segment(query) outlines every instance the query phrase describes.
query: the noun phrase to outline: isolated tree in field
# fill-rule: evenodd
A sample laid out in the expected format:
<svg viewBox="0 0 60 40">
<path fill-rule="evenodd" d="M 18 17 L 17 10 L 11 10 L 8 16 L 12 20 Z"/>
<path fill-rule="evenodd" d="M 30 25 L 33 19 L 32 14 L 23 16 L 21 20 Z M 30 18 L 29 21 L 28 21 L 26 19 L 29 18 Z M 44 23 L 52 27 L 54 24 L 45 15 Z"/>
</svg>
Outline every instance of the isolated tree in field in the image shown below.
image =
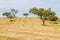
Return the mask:
<svg viewBox="0 0 60 40">
<path fill-rule="evenodd" d="M 27 13 L 23 13 L 23 14 L 26 18 L 29 14 Z"/>
<path fill-rule="evenodd" d="M 10 11 L 13 17 L 17 17 L 14 15 L 17 14 L 18 11 L 14 9 L 10 9 L 12 10 Z"/>
<path fill-rule="evenodd" d="M 17 10 L 13 9 L 12 8 L 10 12 L 5 12 L 4 11 L 3 16 L 7 16 L 7 18 L 12 18 L 17 17 L 15 15 L 17 12 Z"/>
<path fill-rule="evenodd" d="M 13 18 L 17 17 L 15 15 L 17 12 L 17 10 L 13 9 L 12 8 L 10 12 L 5 12 L 4 11 L 3 16 L 7 16 L 5 17 L 10 18 L 10 21 L 13 21 L 12 17 Z"/>
<path fill-rule="evenodd" d="M 47 18 L 47 20 L 50 15 L 54 15 L 55 14 L 51 12 L 51 8 L 50 8 L 46 10 L 43 8 L 39 8 L 39 9 L 35 7 L 34 8 L 30 8 L 29 12 L 37 15 L 41 17 L 40 18 L 42 21 L 44 26 L 45 22 L 45 18 Z"/>
<path fill-rule="evenodd" d="M 5 12 L 4 11 L 3 16 L 7 16 L 5 17 L 9 18 L 11 17 L 11 13 Z"/>
<path fill-rule="evenodd" d="M 42 8 L 37 9 L 36 7 L 32 8 L 31 8 L 29 12 L 37 15 L 41 17 L 40 18 L 42 21 L 44 26 L 45 22 L 45 19 L 44 19 L 47 13 L 46 14 L 47 10 L 45 10 Z"/>
<path fill-rule="evenodd" d="M 5 17 L 10 18 L 10 21 L 14 21 L 11 19 L 14 18 L 11 14 L 12 13 L 6 12 L 5 13 L 4 11 L 3 16 L 7 16 Z"/>
</svg>

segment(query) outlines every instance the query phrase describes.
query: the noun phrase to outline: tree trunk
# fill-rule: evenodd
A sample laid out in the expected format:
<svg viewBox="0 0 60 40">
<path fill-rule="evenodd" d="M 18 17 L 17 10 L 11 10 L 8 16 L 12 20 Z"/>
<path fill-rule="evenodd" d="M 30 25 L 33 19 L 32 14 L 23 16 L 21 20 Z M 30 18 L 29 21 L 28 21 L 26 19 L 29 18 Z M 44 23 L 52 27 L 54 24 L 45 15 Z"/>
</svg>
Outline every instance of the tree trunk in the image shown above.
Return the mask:
<svg viewBox="0 0 60 40">
<path fill-rule="evenodd" d="M 44 26 L 45 24 L 45 20 L 43 16 L 41 16 L 41 19 L 43 23 Z"/>
</svg>

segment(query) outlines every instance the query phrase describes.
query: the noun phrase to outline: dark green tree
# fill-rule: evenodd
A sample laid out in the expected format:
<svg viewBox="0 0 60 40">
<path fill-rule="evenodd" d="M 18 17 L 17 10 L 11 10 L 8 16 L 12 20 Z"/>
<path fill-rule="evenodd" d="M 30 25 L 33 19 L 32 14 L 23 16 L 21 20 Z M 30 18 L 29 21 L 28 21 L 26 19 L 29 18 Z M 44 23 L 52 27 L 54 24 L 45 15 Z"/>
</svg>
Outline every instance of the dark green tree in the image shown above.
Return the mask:
<svg viewBox="0 0 60 40">
<path fill-rule="evenodd" d="M 26 18 L 29 14 L 27 13 L 23 13 L 23 14 Z"/>
<path fill-rule="evenodd" d="M 11 17 L 11 13 L 5 12 L 4 11 L 3 16 L 7 16 L 5 17 L 9 18 Z"/>
<path fill-rule="evenodd" d="M 51 8 L 49 8 L 46 10 L 43 8 L 39 8 L 39 9 L 35 7 L 34 8 L 30 8 L 29 12 L 33 14 L 35 14 L 41 17 L 40 18 L 42 21 L 44 26 L 45 22 L 45 19 L 48 19 L 50 15 L 54 15 L 55 16 L 56 15 L 55 12 L 51 11 Z"/>
<path fill-rule="evenodd" d="M 45 22 L 45 17 L 48 13 L 47 14 L 47 10 L 45 10 L 42 8 L 37 9 L 35 6 L 33 9 L 32 7 L 29 11 L 29 12 L 37 15 L 40 16 L 41 21 L 42 20 L 44 26 Z"/>
<path fill-rule="evenodd" d="M 55 21 L 59 18 L 56 16 L 50 15 L 48 19 L 51 21 Z"/>
</svg>

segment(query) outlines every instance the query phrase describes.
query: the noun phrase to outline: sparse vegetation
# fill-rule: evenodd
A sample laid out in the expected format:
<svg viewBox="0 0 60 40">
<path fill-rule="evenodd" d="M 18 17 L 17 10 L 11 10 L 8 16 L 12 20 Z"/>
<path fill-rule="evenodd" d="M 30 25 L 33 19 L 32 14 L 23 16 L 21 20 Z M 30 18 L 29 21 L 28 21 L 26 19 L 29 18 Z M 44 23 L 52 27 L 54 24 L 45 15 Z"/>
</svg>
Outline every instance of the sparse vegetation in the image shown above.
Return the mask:
<svg viewBox="0 0 60 40">
<path fill-rule="evenodd" d="M 23 14 L 27 19 L 27 16 L 30 14 L 26 13 L 23 13 Z"/>
<path fill-rule="evenodd" d="M 60 15 L 60 0 L 0 0 L 0 40 L 60 40 L 60 17 L 59 19 Z"/>
<path fill-rule="evenodd" d="M 45 24 L 45 20 L 49 18 L 51 21 L 52 20 L 55 19 L 53 20 L 57 20 L 57 19 L 56 15 L 55 17 L 56 13 L 52 11 L 51 12 L 51 8 L 48 8 L 47 10 L 43 8 L 39 8 L 39 9 L 35 7 L 33 8 L 31 8 L 29 12 L 37 15 L 40 16 L 41 21 L 42 19 L 43 25 Z M 53 15 L 53 18 L 51 19 L 50 18 L 51 18 L 50 15 Z"/>
<path fill-rule="evenodd" d="M 17 10 L 13 9 L 12 8 L 10 12 L 5 12 L 4 11 L 3 16 L 7 16 L 5 17 L 10 18 L 11 23 L 13 20 L 13 18 L 17 17 L 15 15 L 17 12 Z"/>
<path fill-rule="evenodd" d="M 3 18 L 3 19 L 0 20 L 1 22 L 0 22 L 0 35 L 3 35 L 3 36 L 0 36 L 0 40 L 26 40 L 27 39 L 27 40 L 35 40 L 36 39 L 36 40 L 41 40 L 41 39 L 37 39 L 41 37 L 42 38 L 42 40 L 45 40 L 45 39 L 43 39 L 43 38 L 46 38 L 47 40 L 50 40 L 52 38 L 52 39 L 58 39 L 59 38 L 60 39 L 60 36 L 59 35 L 60 35 L 60 31 L 59 30 L 60 30 L 60 24 L 57 22 L 57 19 L 60 19 L 56 16 L 56 13 L 54 11 L 51 10 L 51 8 L 45 9 L 44 8 L 36 8 L 36 7 L 32 8 L 29 10 L 29 13 L 35 14 L 39 16 L 37 18 L 28 18 L 28 16 L 29 14 L 28 13 L 23 13 L 23 16 L 25 16 L 25 18 L 17 18 L 16 14 L 17 14 L 17 10 L 14 9 L 12 9 L 9 12 L 5 12 L 3 13 L 3 16 L 6 16 L 7 18 L 6 19 Z M 48 36 L 50 39 L 47 39 Z M 43 21 L 43 25 L 41 25 Z M 14 18 L 16 18 L 16 20 Z M 2 21 L 2 20 L 4 20 Z M 20 37 L 22 37 L 20 38 Z M 14 21 L 15 20 L 15 21 Z M 42 21 L 41 21 L 42 20 Z M 59 21 L 60 22 L 60 21 Z M 5 36 L 5 37 L 4 37 Z M 6 36 L 7 36 L 7 37 Z M 41 36 L 42 36 L 42 37 Z"/>
<path fill-rule="evenodd" d="M 11 13 L 7 12 L 4 12 L 3 15 L 4 16 L 8 17 L 6 18 L 11 18 L 12 17 Z"/>
</svg>

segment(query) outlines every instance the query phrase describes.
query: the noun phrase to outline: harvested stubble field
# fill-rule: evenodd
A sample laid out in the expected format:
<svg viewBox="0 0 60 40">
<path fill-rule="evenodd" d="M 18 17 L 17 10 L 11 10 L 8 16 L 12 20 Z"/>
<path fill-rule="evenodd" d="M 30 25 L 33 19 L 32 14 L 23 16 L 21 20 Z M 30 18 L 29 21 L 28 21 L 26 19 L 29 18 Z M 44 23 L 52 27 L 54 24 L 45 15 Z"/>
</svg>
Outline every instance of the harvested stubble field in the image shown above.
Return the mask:
<svg viewBox="0 0 60 40">
<path fill-rule="evenodd" d="M 49 21 L 46 21 L 46 25 L 42 25 L 42 21 L 38 18 L 16 18 L 12 19 L 15 21 L 11 22 L 9 20 L 11 19 L 5 18 L 0 18 L 0 40 L 60 40 L 60 24 L 53 24 Z"/>
</svg>

